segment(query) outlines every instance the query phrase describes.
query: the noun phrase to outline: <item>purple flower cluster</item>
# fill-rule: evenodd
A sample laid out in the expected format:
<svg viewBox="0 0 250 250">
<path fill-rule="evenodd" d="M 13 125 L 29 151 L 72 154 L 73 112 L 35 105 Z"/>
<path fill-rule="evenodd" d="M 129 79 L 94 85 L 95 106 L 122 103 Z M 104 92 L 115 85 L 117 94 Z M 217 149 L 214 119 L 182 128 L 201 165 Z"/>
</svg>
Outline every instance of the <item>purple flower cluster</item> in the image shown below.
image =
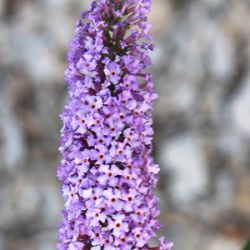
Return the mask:
<svg viewBox="0 0 250 250">
<path fill-rule="evenodd" d="M 68 84 L 70 98 L 61 117 L 64 125 L 61 131 L 61 143 L 60 150 L 63 156 L 58 172 L 58 177 L 63 183 L 61 191 L 65 201 L 65 208 L 62 213 L 63 218 L 59 228 L 59 242 L 56 249 L 63 250 L 116 250 L 149 249 L 148 243 L 151 237 L 155 237 L 155 233 L 160 227 L 157 217 L 159 213 L 156 197 L 153 193 L 153 189 L 156 185 L 159 168 L 152 158 L 152 105 L 157 96 L 154 92 L 152 78 L 146 71 L 151 62 L 147 53 L 155 47 L 151 43 L 151 37 L 148 33 L 150 26 L 147 22 L 147 15 L 150 10 L 151 0 L 100 0 L 92 2 L 90 10 L 82 14 L 82 18 L 77 22 L 76 33 L 71 43 L 71 48 L 68 57 L 69 64 L 64 76 Z M 168 250 L 173 246 L 161 237 L 158 249 Z"/>
</svg>

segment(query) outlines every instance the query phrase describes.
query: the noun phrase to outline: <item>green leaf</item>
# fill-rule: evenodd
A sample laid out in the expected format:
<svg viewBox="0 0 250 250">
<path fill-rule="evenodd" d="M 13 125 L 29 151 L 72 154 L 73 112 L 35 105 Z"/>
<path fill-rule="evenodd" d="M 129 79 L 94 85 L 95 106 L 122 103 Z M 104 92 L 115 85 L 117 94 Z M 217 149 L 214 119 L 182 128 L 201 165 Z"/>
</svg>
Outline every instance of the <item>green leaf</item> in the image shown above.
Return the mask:
<svg viewBox="0 0 250 250">
<path fill-rule="evenodd" d="M 246 244 L 246 245 L 243 250 L 250 250 L 250 239 Z"/>
</svg>

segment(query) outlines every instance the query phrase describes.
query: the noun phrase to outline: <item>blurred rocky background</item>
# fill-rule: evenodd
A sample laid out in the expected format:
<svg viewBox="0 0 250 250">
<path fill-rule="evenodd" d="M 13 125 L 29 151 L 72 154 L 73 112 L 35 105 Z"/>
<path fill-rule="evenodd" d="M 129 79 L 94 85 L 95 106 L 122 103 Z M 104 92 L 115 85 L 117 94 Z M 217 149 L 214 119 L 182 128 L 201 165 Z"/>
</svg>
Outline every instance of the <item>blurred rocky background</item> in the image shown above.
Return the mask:
<svg viewBox="0 0 250 250">
<path fill-rule="evenodd" d="M 250 4 L 249 0 L 153 0 L 153 8 L 150 19 L 153 24 L 153 32 L 156 38 L 157 48 L 152 55 L 154 65 L 152 71 L 160 97 L 155 106 L 155 138 L 154 143 L 156 159 L 161 166 L 161 175 L 158 187 L 162 213 L 160 218 L 165 227 L 161 232 L 175 243 L 175 250 L 241 250 L 250 232 Z M 58 153 L 60 122 L 58 117 L 67 99 L 67 92 L 63 77 L 63 73 L 66 66 L 66 54 L 69 42 L 74 30 L 74 21 L 80 16 L 80 10 L 87 7 L 89 1 L 71 0 L 0 0 L 0 244 L 0 250 L 55 250 L 56 227 L 63 204 L 59 194 L 59 185 L 55 173 L 60 157 Z"/>
</svg>

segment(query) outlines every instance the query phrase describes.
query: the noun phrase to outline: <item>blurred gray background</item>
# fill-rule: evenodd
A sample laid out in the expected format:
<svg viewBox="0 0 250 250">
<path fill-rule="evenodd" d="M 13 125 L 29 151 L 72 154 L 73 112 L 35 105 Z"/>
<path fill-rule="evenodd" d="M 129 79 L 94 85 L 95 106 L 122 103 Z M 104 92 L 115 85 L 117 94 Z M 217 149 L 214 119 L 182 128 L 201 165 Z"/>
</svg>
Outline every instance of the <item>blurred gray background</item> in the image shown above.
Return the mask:
<svg viewBox="0 0 250 250">
<path fill-rule="evenodd" d="M 160 219 L 165 226 L 162 232 L 175 242 L 175 250 L 240 250 L 249 235 L 250 229 L 250 6 L 249 0 L 153 0 L 153 7 L 150 19 L 153 24 L 153 33 L 156 38 L 157 50 L 151 55 L 155 66 L 151 68 L 160 98 L 155 105 L 154 119 L 155 135 L 154 145 L 157 162 L 161 165 L 161 174 L 158 189 L 162 213 Z M 63 204 L 59 194 L 59 185 L 55 173 L 60 157 L 58 152 L 60 123 L 58 116 L 67 100 L 67 90 L 63 78 L 69 41 L 73 35 L 75 21 L 80 15 L 82 9 L 88 6 L 89 1 L 71 0 L 0 0 L 0 244 L 0 250 L 55 250 L 56 227 Z"/>
</svg>

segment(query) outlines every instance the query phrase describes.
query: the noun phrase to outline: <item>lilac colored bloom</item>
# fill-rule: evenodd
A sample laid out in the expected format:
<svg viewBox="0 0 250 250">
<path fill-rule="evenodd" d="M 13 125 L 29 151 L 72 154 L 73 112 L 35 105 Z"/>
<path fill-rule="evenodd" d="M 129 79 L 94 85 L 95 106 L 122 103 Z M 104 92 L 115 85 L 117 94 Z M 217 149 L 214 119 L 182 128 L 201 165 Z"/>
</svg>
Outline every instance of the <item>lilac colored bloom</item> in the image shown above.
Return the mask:
<svg viewBox="0 0 250 250">
<path fill-rule="evenodd" d="M 170 242 L 165 239 L 163 238 L 165 237 L 160 237 L 160 240 L 159 238 L 160 243 L 159 250 L 169 250 L 173 247 L 173 243 Z"/>
<path fill-rule="evenodd" d="M 92 71 L 94 71 L 97 65 L 95 60 L 92 55 L 88 54 L 86 54 L 81 58 L 80 59 L 76 65 L 76 68 L 77 66 L 79 72 L 82 74 L 87 75 Z"/>
<path fill-rule="evenodd" d="M 109 227 L 108 227 L 111 231 L 112 229 L 112 234 L 116 237 L 120 237 L 124 234 L 125 234 L 129 231 L 129 227 L 127 222 L 125 220 L 126 216 L 123 214 L 117 214 L 113 216 L 112 217 L 112 218 L 108 220 Z"/>
<path fill-rule="evenodd" d="M 152 122 L 153 101 L 157 98 L 151 76 L 146 69 L 151 64 L 148 51 L 153 50 L 152 37 L 149 32 L 151 26 L 147 22 L 147 18 L 151 5 L 151 0 L 92 0 L 90 10 L 83 13 L 81 18 L 76 25 L 75 36 L 70 45 L 70 51 L 68 55 L 68 66 L 65 75 L 69 90 L 69 101 L 60 117 L 63 122 L 63 127 L 61 131 L 61 145 L 59 149 L 63 156 L 58 172 L 58 177 L 63 183 L 61 190 L 62 195 L 65 201 L 65 207 L 62 213 L 62 221 L 59 226 L 59 241 L 57 245 L 57 250 L 150 250 L 148 243 L 151 237 L 155 237 L 156 231 L 160 229 L 160 225 L 157 219 L 159 215 L 158 201 L 152 189 L 157 185 L 159 168 L 152 156 L 152 139 L 153 135 Z M 173 244 L 160 237 L 158 250 L 170 250 Z"/>
<path fill-rule="evenodd" d="M 112 61 L 113 62 L 109 62 L 106 66 L 104 70 L 104 72 L 107 78 L 114 84 L 118 84 L 120 79 L 122 78 L 120 76 L 121 72 L 120 68 L 116 62 Z"/>
</svg>

